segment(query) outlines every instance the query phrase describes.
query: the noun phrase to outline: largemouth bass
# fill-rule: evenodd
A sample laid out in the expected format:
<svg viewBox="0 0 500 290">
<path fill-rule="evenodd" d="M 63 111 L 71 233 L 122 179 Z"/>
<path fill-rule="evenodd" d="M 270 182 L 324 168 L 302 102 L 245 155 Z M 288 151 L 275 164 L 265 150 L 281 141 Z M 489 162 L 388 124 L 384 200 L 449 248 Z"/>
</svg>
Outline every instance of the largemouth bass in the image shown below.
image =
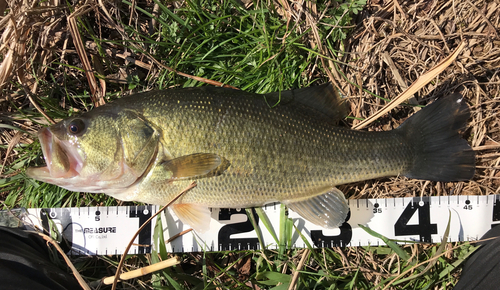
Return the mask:
<svg viewBox="0 0 500 290">
<path fill-rule="evenodd" d="M 28 168 L 29 177 L 74 191 L 105 193 L 118 199 L 164 205 L 194 180 L 198 185 L 178 199 L 171 207 L 180 219 L 201 233 L 208 228 L 210 221 L 209 207 L 220 208 L 242 208 L 258 206 L 278 201 L 283 203 L 309 221 L 327 228 L 337 227 L 344 222 L 349 209 L 344 196 L 335 186 L 348 183 L 381 177 L 402 175 L 412 178 L 440 181 L 458 181 L 471 179 L 475 171 L 475 154 L 459 133 L 470 116 L 468 107 L 459 95 L 452 95 L 437 100 L 409 118 L 397 129 L 385 132 L 371 132 L 351 130 L 333 124 L 342 117 L 340 100 L 331 84 L 302 89 L 262 95 L 222 88 L 206 87 L 145 92 L 122 98 L 76 117 L 69 118 L 38 132 L 47 167 Z"/>
</svg>

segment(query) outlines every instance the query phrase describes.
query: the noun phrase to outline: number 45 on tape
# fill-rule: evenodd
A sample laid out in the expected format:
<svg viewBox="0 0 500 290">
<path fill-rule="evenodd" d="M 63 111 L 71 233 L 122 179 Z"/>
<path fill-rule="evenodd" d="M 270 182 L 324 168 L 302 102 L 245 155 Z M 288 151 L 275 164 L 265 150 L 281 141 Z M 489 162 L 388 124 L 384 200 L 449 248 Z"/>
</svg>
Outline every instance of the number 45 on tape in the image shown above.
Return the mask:
<svg viewBox="0 0 500 290">
<path fill-rule="evenodd" d="M 300 234 L 294 230 L 292 237 L 292 247 L 306 247 L 305 237 L 308 243 L 316 247 L 384 245 L 383 241 L 369 234 L 357 225 L 366 225 L 372 230 L 388 238 L 412 242 L 437 243 L 441 241 L 449 220 L 451 228 L 447 242 L 477 240 L 492 227 L 500 223 L 500 195 L 488 196 L 452 196 L 349 200 L 350 213 L 346 222 L 339 229 L 324 229 L 303 219 L 296 213 L 289 211 L 288 217 L 292 219 Z M 124 206 L 116 207 L 59 208 L 39 209 L 29 209 L 28 222 L 47 229 L 52 225 L 62 237 L 62 245 L 69 254 L 88 255 L 121 254 L 138 228 L 153 214 L 159 210 L 159 206 Z M 272 235 L 259 219 L 254 209 L 253 215 L 262 235 L 260 240 L 244 210 L 232 209 L 213 209 L 210 230 L 203 234 L 190 232 L 167 244 L 167 251 L 176 252 L 242 250 L 278 247 Z M 150 253 L 153 246 L 153 235 L 156 224 L 154 220 L 151 225 L 146 227 L 136 239 L 129 253 Z M 181 223 L 170 210 L 168 214 L 162 215 L 162 224 L 165 237 L 170 237 L 190 228 Z M 280 204 L 271 204 L 262 208 L 275 232 L 279 232 Z"/>
</svg>

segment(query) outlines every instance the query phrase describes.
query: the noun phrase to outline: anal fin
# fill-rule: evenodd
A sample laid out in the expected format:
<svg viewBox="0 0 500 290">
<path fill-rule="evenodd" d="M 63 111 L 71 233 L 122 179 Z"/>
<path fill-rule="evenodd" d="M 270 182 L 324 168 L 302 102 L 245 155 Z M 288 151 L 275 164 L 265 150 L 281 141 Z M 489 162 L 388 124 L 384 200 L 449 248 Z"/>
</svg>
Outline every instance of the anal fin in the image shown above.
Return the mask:
<svg viewBox="0 0 500 290">
<path fill-rule="evenodd" d="M 336 188 L 333 188 L 325 193 L 305 199 L 295 200 L 284 202 L 289 208 L 297 213 L 307 220 L 317 225 L 327 228 L 334 228 L 338 227 L 345 222 L 349 209 L 344 194 Z"/>
<path fill-rule="evenodd" d="M 192 227 L 196 232 L 200 233 L 204 233 L 209 229 L 210 225 L 211 217 L 211 213 L 208 207 L 203 205 L 193 204 L 184 204 L 174 204 L 170 206 L 179 219 L 184 223 Z"/>
</svg>

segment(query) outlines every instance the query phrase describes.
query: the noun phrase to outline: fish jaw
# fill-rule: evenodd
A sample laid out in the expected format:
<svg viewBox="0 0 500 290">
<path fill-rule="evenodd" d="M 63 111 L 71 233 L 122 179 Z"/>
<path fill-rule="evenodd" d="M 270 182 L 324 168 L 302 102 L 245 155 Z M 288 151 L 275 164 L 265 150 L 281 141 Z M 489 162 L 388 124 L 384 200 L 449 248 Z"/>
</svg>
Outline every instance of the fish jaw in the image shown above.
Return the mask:
<svg viewBox="0 0 500 290">
<path fill-rule="evenodd" d="M 69 140 L 60 140 L 56 135 L 51 132 L 50 128 L 44 128 L 39 131 L 38 136 L 40 140 L 44 157 L 51 176 L 58 178 L 68 178 L 78 176 L 84 164 L 85 157 L 78 151 L 77 146 L 73 145 Z M 61 166 L 62 163 L 65 166 Z"/>
<path fill-rule="evenodd" d="M 113 174 L 110 176 L 106 176 L 101 172 L 88 172 L 85 152 L 79 149 L 79 144 L 70 138 L 59 138 L 60 135 L 59 128 L 48 127 L 40 130 L 38 134 L 46 166 L 38 167 L 30 167 L 25 171 L 28 177 L 44 182 L 56 185 L 71 191 L 95 193 L 105 193 L 123 200 L 131 200 L 128 196 L 127 192 L 133 192 L 135 187 L 131 185 L 140 179 L 142 173 L 136 171 L 125 163 L 123 159 L 119 162 L 113 163 L 116 167 L 111 167 Z"/>
<path fill-rule="evenodd" d="M 85 158 L 75 145 L 71 144 L 71 141 L 67 140 L 61 140 L 52 132 L 50 128 L 42 128 L 38 133 L 38 137 L 40 141 L 44 158 L 47 166 L 41 167 L 30 167 L 26 172 L 29 177 L 45 182 L 59 185 L 58 180 L 71 179 L 79 176 L 80 172 L 84 166 Z"/>
</svg>

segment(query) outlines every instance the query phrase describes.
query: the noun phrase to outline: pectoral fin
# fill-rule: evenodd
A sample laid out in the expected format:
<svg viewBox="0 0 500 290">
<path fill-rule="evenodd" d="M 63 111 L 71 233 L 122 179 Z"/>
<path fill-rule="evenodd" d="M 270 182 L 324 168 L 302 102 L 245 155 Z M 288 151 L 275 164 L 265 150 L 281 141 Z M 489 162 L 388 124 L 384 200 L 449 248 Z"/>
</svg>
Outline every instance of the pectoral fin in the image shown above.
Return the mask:
<svg viewBox="0 0 500 290">
<path fill-rule="evenodd" d="M 195 204 L 174 204 L 170 206 L 179 219 L 184 223 L 192 227 L 195 231 L 199 233 L 203 233 L 210 228 L 211 215 L 210 210 L 206 206 Z"/>
<path fill-rule="evenodd" d="M 284 202 L 288 207 L 309 221 L 317 225 L 327 228 L 335 228 L 340 226 L 345 220 L 349 211 L 348 205 L 343 193 L 335 187 L 326 193 L 309 198 L 298 200 L 293 200 Z"/>
<path fill-rule="evenodd" d="M 181 179 L 196 178 L 212 176 L 221 174 L 229 167 L 229 163 L 226 159 L 215 154 L 207 153 L 197 153 L 195 154 L 187 155 L 167 161 L 162 164 L 166 170 L 172 172 L 172 179 Z"/>
</svg>

